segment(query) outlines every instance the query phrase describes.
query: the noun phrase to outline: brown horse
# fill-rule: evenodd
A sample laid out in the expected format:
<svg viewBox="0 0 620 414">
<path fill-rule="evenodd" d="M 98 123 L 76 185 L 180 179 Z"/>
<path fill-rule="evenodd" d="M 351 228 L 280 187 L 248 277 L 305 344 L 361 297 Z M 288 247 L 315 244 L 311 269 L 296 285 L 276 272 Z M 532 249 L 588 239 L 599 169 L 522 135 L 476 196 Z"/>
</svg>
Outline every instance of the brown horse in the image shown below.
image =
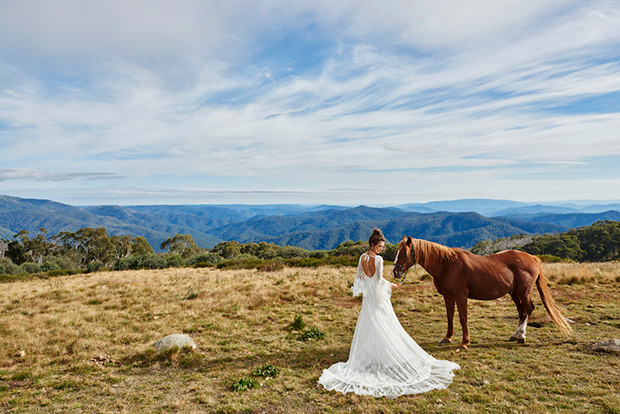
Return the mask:
<svg viewBox="0 0 620 414">
<path fill-rule="evenodd" d="M 467 299 L 493 300 L 509 293 L 516 305 L 519 315 L 519 322 L 516 332 L 510 337 L 511 341 L 525 342 L 527 321 L 534 308 L 530 297 L 535 283 L 543 303 L 552 320 L 565 335 L 572 335 L 572 329 L 559 311 L 552 297 L 543 274 L 540 259 L 522 251 L 510 250 L 484 256 L 479 256 L 459 248 L 450 248 L 431 242 L 404 236 L 399 245 L 394 262 L 393 276 L 399 278 L 412 266 L 418 262 L 433 278 L 435 287 L 444 298 L 447 312 L 448 327 L 446 336 L 440 343 L 452 343 L 451 338 L 454 332 L 453 321 L 455 303 L 458 308 L 459 317 L 463 333 L 461 348 L 466 349 L 470 341 L 467 323 Z"/>
</svg>

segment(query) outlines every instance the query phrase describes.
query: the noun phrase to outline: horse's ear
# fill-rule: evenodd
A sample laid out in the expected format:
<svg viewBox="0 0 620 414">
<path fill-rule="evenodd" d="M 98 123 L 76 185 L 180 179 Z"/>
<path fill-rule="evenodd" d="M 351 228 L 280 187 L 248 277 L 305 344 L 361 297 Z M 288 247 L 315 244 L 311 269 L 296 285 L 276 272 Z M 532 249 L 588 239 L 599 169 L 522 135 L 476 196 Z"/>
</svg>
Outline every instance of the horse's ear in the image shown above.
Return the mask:
<svg viewBox="0 0 620 414">
<path fill-rule="evenodd" d="M 405 242 L 407 238 L 407 237 L 405 234 L 401 240 L 401 242 Z"/>
<path fill-rule="evenodd" d="M 411 243 L 413 242 L 411 237 L 408 237 L 407 240 L 407 244 L 409 245 L 413 244 Z"/>
</svg>

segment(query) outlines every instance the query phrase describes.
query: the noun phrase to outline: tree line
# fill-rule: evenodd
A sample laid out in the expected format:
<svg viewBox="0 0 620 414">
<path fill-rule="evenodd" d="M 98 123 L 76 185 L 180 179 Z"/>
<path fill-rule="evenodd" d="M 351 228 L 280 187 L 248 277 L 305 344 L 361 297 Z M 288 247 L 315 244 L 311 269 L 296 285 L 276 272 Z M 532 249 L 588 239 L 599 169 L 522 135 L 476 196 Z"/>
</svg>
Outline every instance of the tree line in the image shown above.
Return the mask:
<svg viewBox="0 0 620 414">
<path fill-rule="evenodd" d="M 488 240 L 482 241 L 473 246 L 471 251 L 477 254 L 487 254 L 508 249 L 518 249 L 544 258 L 548 260 L 565 260 L 579 262 L 600 262 L 620 260 L 620 221 L 598 221 L 590 226 L 581 227 L 557 234 L 534 235 L 517 235 L 492 241 Z"/>
<path fill-rule="evenodd" d="M 0 239 L 0 274 L 11 275 L 45 273 L 53 275 L 96 271 L 105 269 L 118 270 L 143 269 L 153 269 L 180 266 L 250 267 L 272 270 L 286 265 L 297 266 L 318 266 L 326 264 L 356 265 L 358 256 L 367 248 L 366 243 L 348 241 L 329 251 L 317 250 L 313 251 L 293 246 L 280 246 L 273 243 L 239 243 L 235 241 L 222 242 L 211 249 L 199 248 L 190 234 L 177 234 L 163 241 L 159 247 L 163 251 L 157 254 L 144 237 L 132 237 L 128 235 L 109 235 L 105 228 L 84 228 L 74 232 L 64 231 L 54 235 L 49 235 L 46 229 L 41 228 L 38 234 L 32 235 L 27 231 L 23 230 L 16 234 L 12 240 Z M 388 250 L 394 256 L 397 247 L 393 245 Z"/>
<path fill-rule="evenodd" d="M 64 231 L 51 236 L 43 227 L 34 237 L 24 230 L 16 234 L 12 240 L 0 239 L 0 273 L 9 275 L 39 273 L 57 274 L 87 272 L 105 269 L 121 270 L 183 266 L 248 267 L 271 270 L 284 266 L 357 265 L 357 259 L 367 248 L 367 243 L 362 241 L 347 241 L 331 250 L 309 250 L 293 246 L 280 246 L 273 243 L 239 243 L 235 241 L 222 242 L 210 250 L 198 247 L 190 234 L 177 234 L 163 241 L 160 246 L 162 253 L 156 253 L 144 237 L 109 235 L 105 228 L 83 228 L 74 232 Z M 517 235 L 492 241 L 481 241 L 470 250 L 477 254 L 487 254 L 502 250 L 514 248 L 552 260 L 588 261 L 592 262 L 620 260 L 620 222 L 600 221 L 590 226 L 573 229 L 561 234 L 529 235 Z M 387 243 L 386 250 L 383 255 L 386 261 L 393 261 L 398 245 Z"/>
</svg>

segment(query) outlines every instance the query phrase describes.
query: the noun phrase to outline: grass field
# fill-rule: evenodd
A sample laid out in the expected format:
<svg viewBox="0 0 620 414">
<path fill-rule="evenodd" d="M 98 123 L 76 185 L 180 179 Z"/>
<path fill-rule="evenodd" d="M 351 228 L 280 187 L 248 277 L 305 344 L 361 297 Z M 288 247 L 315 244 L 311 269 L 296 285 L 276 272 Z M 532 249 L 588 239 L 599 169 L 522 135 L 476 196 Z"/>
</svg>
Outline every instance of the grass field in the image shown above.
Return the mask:
<svg viewBox="0 0 620 414">
<path fill-rule="evenodd" d="M 470 413 L 533 413 L 556 412 L 585 413 L 620 413 L 620 355 L 596 353 L 589 348 L 595 341 L 620 338 L 620 263 L 601 264 L 546 264 L 545 270 L 554 298 L 569 319 L 573 320 L 574 337 L 564 338 L 547 316 L 536 291 L 526 345 L 507 341 L 517 326 L 516 310 L 508 296 L 494 301 L 469 301 L 471 344 L 467 351 L 456 352 L 461 332 L 457 323 L 455 345 L 438 346 L 446 327 L 443 302 L 428 277 L 419 267 L 391 299 L 402 325 L 420 345 L 437 358 L 453 360 L 462 366 L 449 389 L 390 400 L 327 392 L 315 384 L 323 369 L 346 359 L 362 299 L 351 297 L 349 287 L 355 274 L 352 268 L 285 269 L 272 272 L 179 268 L 155 271 L 104 272 L 0 284 L 0 412 L 83 412 L 214 413 L 409 413 L 413 412 Z M 156 354 L 151 344 L 170 333 L 187 333 L 197 342 L 198 350 Z M 312 332 L 325 334 L 322 339 L 299 340 L 304 331 L 288 328 L 298 315 Z M 267 363 L 280 369 L 275 378 L 252 375 Z M 235 392 L 232 385 L 244 378 L 255 381 L 256 388 Z"/>
</svg>

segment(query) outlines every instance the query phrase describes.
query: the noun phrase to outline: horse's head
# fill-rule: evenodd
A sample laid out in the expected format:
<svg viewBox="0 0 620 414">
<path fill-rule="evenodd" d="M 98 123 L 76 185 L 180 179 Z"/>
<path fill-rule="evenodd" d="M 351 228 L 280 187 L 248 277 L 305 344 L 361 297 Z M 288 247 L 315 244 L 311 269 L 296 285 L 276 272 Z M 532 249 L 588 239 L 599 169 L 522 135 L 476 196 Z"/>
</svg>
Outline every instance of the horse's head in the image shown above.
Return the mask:
<svg viewBox="0 0 620 414">
<path fill-rule="evenodd" d="M 413 240 L 411 237 L 403 236 L 403 238 L 399 244 L 397 252 L 394 261 L 394 266 L 392 272 L 393 278 L 401 278 L 403 274 L 412 266 L 416 263 L 414 251 Z"/>
</svg>

